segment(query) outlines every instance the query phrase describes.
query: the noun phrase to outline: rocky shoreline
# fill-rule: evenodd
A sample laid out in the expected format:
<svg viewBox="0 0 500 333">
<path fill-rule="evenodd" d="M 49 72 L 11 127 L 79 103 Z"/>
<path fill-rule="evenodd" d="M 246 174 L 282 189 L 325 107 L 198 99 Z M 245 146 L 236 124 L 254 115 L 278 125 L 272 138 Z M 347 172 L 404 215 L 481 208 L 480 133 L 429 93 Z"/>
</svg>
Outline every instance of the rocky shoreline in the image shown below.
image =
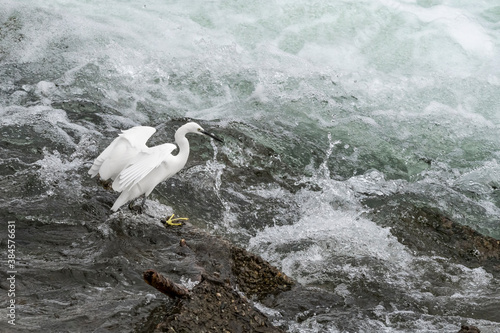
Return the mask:
<svg viewBox="0 0 500 333">
<path fill-rule="evenodd" d="M 447 258 L 451 261 L 471 268 L 482 267 L 496 276 L 500 276 L 500 240 L 484 235 L 468 226 L 457 223 L 437 210 L 427 207 L 422 207 L 406 202 L 399 202 L 396 198 L 374 198 L 366 200 L 365 204 L 373 209 L 371 216 L 379 225 L 390 228 L 392 234 L 397 237 L 400 242 L 411 249 L 425 255 L 437 255 Z"/>
<path fill-rule="evenodd" d="M 169 286 L 167 293 L 164 286 L 159 286 L 150 280 L 167 279 L 160 274 L 152 270 L 144 271 L 144 280 L 177 301 L 171 307 L 165 310 L 164 317 L 158 322 L 157 315 L 149 316 L 147 321 L 142 323 L 139 332 L 283 332 L 283 330 L 273 326 L 269 319 L 253 305 L 252 299 L 262 299 L 270 295 L 274 295 L 289 290 L 296 283 L 261 258 L 220 238 L 204 233 L 189 225 L 184 225 L 177 233 L 184 237 L 179 242 L 178 247 L 171 249 L 185 261 L 193 263 L 192 270 L 198 270 L 200 281 L 191 291 L 174 283 L 174 287 Z M 166 231 L 174 229 L 178 227 L 168 227 Z M 178 289 L 172 293 L 172 289 Z"/>
<path fill-rule="evenodd" d="M 322 301 L 335 305 L 341 305 L 343 300 L 333 294 L 315 289 L 307 289 L 291 279 L 261 258 L 223 239 L 210 235 L 191 226 L 187 225 L 176 229 L 175 234 L 183 238 L 171 249 L 192 264 L 191 270 L 198 270 L 200 282 L 186 295 L 182 294 L 175 296 L 169 295 L 176 300 L 168 306 L 156 308 L 137 328 L 138 332 L 286 332 L 286 327 L 273 326 L 273 320 L 260 311 L 253 301 L 257 301 L 279 310 L 282 317 L 289 318 L 299 318 L 302 308 L 300 296 L 307 292 Z M 500 252 L 499 241 L 481 235 L 440 216 L 436 215 L 432 221 L 425 224 L 427 230 L 434 228 L 434 232 L 450 235 L 455 232 L 457 237 L 467 244 L 484 244 L 488 251 L 484 256 L 489 260 L 495 260 L 497 265 Z M 480 329 L 476 326 L 460 325 L 459 333 L 479 333 Z M 459 253 L 468 253 L 467 248 L 462 248 Z M 497 266 L 487 265 L 496 272 Z M 295 301 L 285 306 L 291 298 Z M 481 257 L 474 255 L 479 261 Z M 173 230 L 172 226 L 166 230 Z M 453 242 L 448 246 L 455 246 Z M 485 253 L 482 248 L 480 253 Z"/>
<path fill-rule="evenodd" d="M 90 194 L 81 208 L 81 218 L 73 225 L 62 225 L 25 218 L 11 207 L 4 212 L 6 220 L 16 220 L 17 236 L 21 241 L 20 254 L 24 259 L 19 287 L 22 291 L 24 304 L 31 305 L 42 299 L 41 313 L 60 307 L 58 313 L 66 319 L 61 321 L 38 316 L 35 309 L 20 318 L 20 323 L 28 323 L 27 328 L 61 330 L 82 327 L 97 329 L 105 327 L 107 331 L 124 331 L 120 316 L 127 316 L 130 332 L 283 332 L 289 329 L 289 324 L 314 318 L 318 321 L 333 322 L 339 330 L 352 331 L 356 325 L 341 318 L 342 309 L 360 308 L 366 316 L 378 317 L 370 312 L 381 299 L 374 295 L 358 301 L 321 288 L 305 287 L 289 278 L 260 257 L 217 236 L 212 235 L 188 223 L 180 227 L 165 227 L 159 219 L 123 211 L 109 216 L 107 208 L 115 197 L 110 193 L 101 191 L 99 195 Z M 483 267 L 497 277 L 500 251 L 499 240 L 483 236 L 467 227 L 461 226 L 433 211 L 407 207 L 406 214 L 393 212 L 383 218 L 403 244 L 416 251 L 429 251 L 469 267 Z M 191 285 L 188 296 L 172 299 L 148 286 L 143 279 L 143 272 L 151 268 L 178 284 Z M 119 310 L 125 301 L 115 295 L 123 290 L 142 294 L 127 310 Z M 114 315 L 100 318 L 98 309 L 93 306 L 101 297 Z M 462 332 L 477 332 L 481 329 L 464 323 L 455 323 Z M 113 294 L 96 295 L 94 290 L 107 290 Z M 90 301 L 85 295 L 90 292 L 94 295 Z M 156 205 L 153 209 L 158 216 L 158 207 L 166 206 Z M 379 208 L 384 211 L 384 205 L 378 201 Z"/>
</svg>

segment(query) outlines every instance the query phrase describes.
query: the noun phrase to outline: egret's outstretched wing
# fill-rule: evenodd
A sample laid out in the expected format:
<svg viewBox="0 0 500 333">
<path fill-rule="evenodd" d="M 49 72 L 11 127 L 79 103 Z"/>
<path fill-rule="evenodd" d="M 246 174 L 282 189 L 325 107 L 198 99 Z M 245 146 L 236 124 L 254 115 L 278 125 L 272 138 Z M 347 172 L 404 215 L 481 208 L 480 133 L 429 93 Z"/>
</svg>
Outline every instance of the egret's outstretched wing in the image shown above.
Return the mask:
<svg viewBox="0 0 500 333">
<path fill-rule="evenodd" d="M 131 188 L 142 180 L 155 169 L 159 167 L 161 164 L 166 162 L 171 153 L 176 147 L 174 144 L 169 143 L 151 148 L 138 154 L 134 160 L 127 167 L 122 170 L 113 182 L 113 189 L 120 192 Z M 164 179 L 158 179 L 157 183 L 161 182 Z"/>
<path fill-rule="evenodd" d="M 152 135 L 156 132 L 155 128 L 147 126 L 137 126 L 123 131 L 119 134 L 119 138 L 123 138 L 129 141 L 131 145 L 135 147 L 139 147 L 143 146 Z"/>
<path fill-rule="evenodd" d="M 122 132 L 96 159 L 88 172 L 93 177 L 100 174 L 103 179 L 113 178 L 136 157 L 138 153 L 147 148 L 145 144 L 150 137 L 156 132 L 155 128 L 147 126 L 137 126 Z"/>
</svg>

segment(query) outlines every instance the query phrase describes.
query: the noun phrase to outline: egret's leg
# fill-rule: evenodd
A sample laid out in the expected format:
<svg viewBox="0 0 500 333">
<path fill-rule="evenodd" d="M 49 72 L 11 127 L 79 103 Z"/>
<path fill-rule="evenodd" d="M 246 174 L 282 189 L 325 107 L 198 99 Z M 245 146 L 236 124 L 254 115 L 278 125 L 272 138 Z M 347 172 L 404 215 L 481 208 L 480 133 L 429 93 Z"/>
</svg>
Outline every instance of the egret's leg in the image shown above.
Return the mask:
<svg viewBox="0 0 500 333">
<path fill-rule="evenodd" d="M 131 201 L 128 206 L 130 210 L 134 211 L 140 214 L 144 213 L 143 212 L 146 199 L 146 197 L 143 193 L 143 199 L 140 205 L 134 205 L 134 204 L 137 199 L 137 198 Z"/>
<path fill-rule="evenodd" d="M 172 226 L 179 226 L 183 224 L 181 223 L 175 223 L 175 221 L 185 221 L 189 219 L 187 218 L 174 218 L 175 214 L 172 214 L 165 222 L 165 226 L 169 225 Z"/>
<path fill-rule="evenodd" d="M 112 190 L 112 185 L 113 181 L 111 180 L 104 180 L 100 178 L 99 177 L 98 182 L 104 189 L 108 190 Z"/>
<path fill-rule="evenodd" d="M 135 200 L 134 200 L 130 201 L 130 202 L 128 206 L 129 210 L 130 210 L 136 213 L 141 214 L 142 214 L 142 207 L 138 205 L 134 205 Z"/>
</svg>

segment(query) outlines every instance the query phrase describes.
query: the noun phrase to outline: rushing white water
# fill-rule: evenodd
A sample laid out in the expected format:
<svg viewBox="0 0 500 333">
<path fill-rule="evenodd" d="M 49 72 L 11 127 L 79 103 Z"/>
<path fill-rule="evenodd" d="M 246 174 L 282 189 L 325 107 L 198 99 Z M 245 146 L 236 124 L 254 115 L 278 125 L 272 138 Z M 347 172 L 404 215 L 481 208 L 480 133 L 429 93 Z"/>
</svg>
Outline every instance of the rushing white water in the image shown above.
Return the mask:
<svg viewBox="0 0 500 333">
<path fill-rule="evenodd" d="M 489 313 L 475 318 L 461 302 L 474 302 L 489 310 L 498 300 L 498 283 L 486 270 L 448 263 L 443 257 L 415 253 L 370 217 L 365 198 L 404 198 L 405 202 L 439 210 L 443 214 L 486 235 L 500 238 L 500 7 L 497 1 L 397 0 L 351 1 L 173 1 L 88 1 L 66 0 L 39 2 L 20 0 L 0 2 L 0 95 L 0 124 L 7 144 L 25 149 L 44 187 L 40 194 L 44 199 L 69 190 L 68 198 L 80 198 L 86 159 L 97 152 L 96 142 L 108 140 L 117 129 L 140 124 L 158 125 L 173 118 L 190 117 L 212 122 L 223 128 L 237 130 L 273 152 L 266 156 L 234 139 L 219 149 L 206 165 L 190 169 L 178 177 L 212 189 L 222 208 L 221 221 L 207 221 L 206 228 L 241 242 L 303 284 L 333 292 L 347 300 L 364 297 L 365 286 L 375 282 L 406 296 L 405 301 L 414 307 L 406 314 L 391 296 L 370 308 L 372 316 L 360 316 L 359 331 L 400 332 L 422 328 L 430 332 L 455 330 L 457 323 L 470 319 L 488 333 L 500 328 Z M 219 159 L 221 154 L 242 170 L 268 170 L 275 181 L 287 176 L 298 189 L 291 190 L 278 182 L 241 187 L 238 180 L 225 177 L 228 169 Z M 290 332 L 342 332 L 335 320 L 308 316 L 306 320 L 287 323 Z M 74 114 L 78 100 L 90 112 L 85 116 Z M 210 179 L 202 181 L 194 176 L 202 168 Z M 246 219 L 262 223 L 248 226 Z"/>
</svg>

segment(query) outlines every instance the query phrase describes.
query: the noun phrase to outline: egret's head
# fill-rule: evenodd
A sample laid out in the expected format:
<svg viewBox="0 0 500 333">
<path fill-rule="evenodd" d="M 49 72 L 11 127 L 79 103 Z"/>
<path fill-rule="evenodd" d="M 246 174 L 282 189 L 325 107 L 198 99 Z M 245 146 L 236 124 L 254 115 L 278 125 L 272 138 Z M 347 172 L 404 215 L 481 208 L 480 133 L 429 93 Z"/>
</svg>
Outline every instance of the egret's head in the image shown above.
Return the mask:
<svg viewBox="0 0 500 333">
<path fill-rule="evenodd" d="M 188 133 L 190 132 L 204 135 L 208 136 L 220 142 L 224 142 L 223 140 L 215 135 L 204 130 L 201 126 L 194 122 L 190 122 L 184 125 L 183 125 Z"/>
</svg>

